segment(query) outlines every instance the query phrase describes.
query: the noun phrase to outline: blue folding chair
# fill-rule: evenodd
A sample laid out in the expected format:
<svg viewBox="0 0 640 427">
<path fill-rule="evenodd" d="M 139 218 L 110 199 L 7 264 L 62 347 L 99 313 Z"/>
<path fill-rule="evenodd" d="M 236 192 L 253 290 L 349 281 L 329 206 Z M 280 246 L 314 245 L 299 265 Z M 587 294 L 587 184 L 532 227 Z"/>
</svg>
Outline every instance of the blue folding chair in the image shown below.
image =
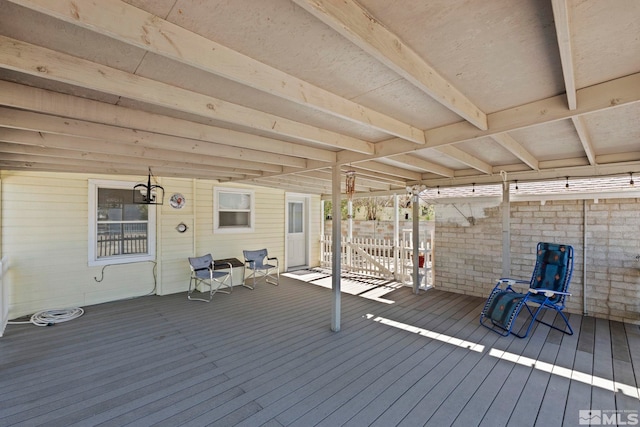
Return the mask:
<svg viewBox="0 0 640 427">
<path fill-rule="evenodd" d="M 258 280 L 263 280 L 267 283 L 275 285 L 279 285 L 279 263 L 277 257 L 269 257 L 267 249 L 262 249 L 258 250 L 243 250 L 243 254 L 245 259 L 245 272 L 249 271 L 249 275 L 245 277 L 245 281 L 242 285 L 253 290 Z M 250 285 L 246 284 L 246 280 L 252 279 L 252 284 Z"/>
<path fill-rule="evenodd" d="M 229 294 L 232 290 L 232 267 L 230 263 L 215 264 L 211 254 L 207 254 L 200 257 L 188 257 L 191 270 L 190 282 L 188 292 L 188 300 L 194 300 L 208 302 L 212 300 L 214 293 L 219 292 Z M 208 287 L 209 291 L 209 295 L 208 299 L 193 297 L 193 293 L 199 286 L 204 287 Z M 216 271 L 216 267 L 222 269 L 222 271 Z"/>
<path fill-rule="evenodd" d="M 529 333 L 535 321 L 572 336 L 573 331 L 566 316 L 563 312 L 570 282 L 573 270 L 574 251 L 572 246 L 560 244 L 539 242 L 537 246 L 537 254 L 535 267 L 530 281 L 505 278 L 500 278 L 489 296 L 480 316 L 480 324 L 503 336 L 514 335 L 520 338 L 525 338 Z M 539 319 L 540 313 L 546 309 L 551 309 L 559 314 L 567 326 L 560 328 Z M 529 313 L 530 317 L 529 323 L 519 326 L 518 331 L 526 324 L 525 334 L 520 334 L 514 331 L 516 320 L 523 307 Z M 528 284 L 528 292 L 518 292 L 514 288 L 517 284 L 523 287 Z"/>
</svg>

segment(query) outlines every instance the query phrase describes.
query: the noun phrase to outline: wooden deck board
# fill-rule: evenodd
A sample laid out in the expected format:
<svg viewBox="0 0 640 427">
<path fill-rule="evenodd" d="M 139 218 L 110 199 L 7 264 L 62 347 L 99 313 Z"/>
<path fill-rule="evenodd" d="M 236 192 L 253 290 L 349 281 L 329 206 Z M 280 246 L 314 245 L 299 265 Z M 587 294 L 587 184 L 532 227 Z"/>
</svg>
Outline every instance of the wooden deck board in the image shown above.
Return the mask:
<svg viewBox="0 0 640 427">
<path fill-rule="evenodd" d="M 297 419 L 295 425 L 301 425 L 299 426 L 309 425 L 313 425 L 319 421 L 321 421 L 317 414 L 305 414 L 305 416 Z M 474 310 L 475 311 L 467 312 L 472 316 L 478 312 Z M 334 403 L 339 403 L 339 399 L 334 399 Z M 422 338 L 421 341 L 424 346 L 425 340 L 426 339 Z M 322 411 L 316 409 L 316 412 L 322 413 Z M 431 327 L 434 325 L 426 325 Z M 400 359 L 396 359 L 396 363 Z M 413 336 L 409 338 L 414 339 Z M 390 366 L 390 363 L 386 364 Z M 383 372 L 381 369 L 379 372 Z M 456 319 L 451 319 L 454 320 Z M 438 325 L 441 326 L 443 325 Z"/>
<path fill-rule="evenodd" d="M 345 394 L 339 407 L 322 421 L 320 425 L 332 426 L 348 420 L 363 421 L 368 411 L 364 408 L 375 406 L 374 399 L 382 399 L 381 394 L 395 383 L 402 375 L 415 367 L 432 353 L 439 348 L 438 343 L 428 343 L 424 337 L 419 337 L 416 342 L 416 346 L 411 348 L 412 352 L 409 356 L 395 361 L 391 368 L 382 372 L 368 385 L 359 393 L 350 392 L 351 396 Z M 469 313 L 462 319 L 456 323 L 446 322 L 435 325 L 427 325 L 450 334 L 455 334 L 470 321 L 477 317 L 477 313 Z M 447 327 L 448 323 L 452 325 Z"/>
<path fill-rule="evenodd" d="M 550 376 L 538 414 L 535 425 L 545 427 L 562 426 L 563 424 L 570 384 L 571 380 L 565 376 L 555 374 Z M 569 320 L 574 330 L 574 335 L 570 335 L 562 334 L 562 338 L 555 362 L 558 372 L 565 372 L 565 369 L 569 370 L 573 369 L 582 321 L 582 317 L 577 315 L 569 315 Z M 571 416 L 566 423 L 571 424 Z"/>
<path fill-rule="evenodd" d="M 635 326 L 574 315 L 569 318 L 576 332 L 572 337 L 537 324 L 527 339 L 503 338 L 478 325 L 483 299 L 434 290 L 414 295 L 410 288 L 378 288 L 379 301 L 355 295 L 342 295 L 342 332 L 330 332 L 331 292 L 324 287 L 283 277 L 280 286 L 260 285 L 254 291 L 237 287 L 231 295 L 216 295 L 211 303 L 188 301 L 185 295 L 152 296 L 87 307 L 84 317 L 48 328 L 10 324 L 0 340 L 0 425 L 92 426 L 235 425 L 247 426 L 424 425 L 434 426 L 457 425 L 577 425 L 579 409 L 632 410 L 640 408 L 637 392 L 640 364 L 640 330 Z M 515 356 L 553 365 L 556 373 L 512 361 Z M 625 394 L 597 385 L 599 379 L 619 382 L 629 393 Z M 484 346 L 480 353 L 448 342 L 449 337 Z M 427 338 L 428 330 L 442 334 L 441 339 Z M 507 359 L 495 356 L 508 351 Z"/>
<path fill-rule="evenodd" d="M 640 387 L 640 326 L 637 325 L 625 324 L 625 333 L 629 346 L 634 375 L 636 381 L 636 385 Z"/>
<path fill-rule="evenodd" d="M 580 329 L 575 332 L 579 337 L 578 343 L 574 357 L 573 365 L 572 378 L 576 378 L 581 374 L 585 377 L 585 381 L 570 381 L 563 419 L 571 422 L 575 424 L 575 420 L 580 410 L 587 410 L 592 408 L 591 399 L 592 382 L 591 378 L 593 370 L 593 358 L 595 338 L 595 319 L 592 317 L 581 317 Z M 576 314 L 572 317 L 579 317 Z"/>
<path fill-rule="evenodd" d="M 512 412 L 516 406 L 528 379 L 532 371 L 530 367 L 508 362 L 511 366 L 511 370 L 507 378 L 501 385 L 497 395 L 485 413 L 480 425 L 488 426 L 503 425 L 507 425 L 510 420 Z M 510 349 L 508 353 L 519 354 L 523 357 L 537 360 L 549 331 L 549 329 L 536 324 L 523 349 L 515 352 Z M 494 381 L 490 376 L 489 381 Z"/>
</svg>

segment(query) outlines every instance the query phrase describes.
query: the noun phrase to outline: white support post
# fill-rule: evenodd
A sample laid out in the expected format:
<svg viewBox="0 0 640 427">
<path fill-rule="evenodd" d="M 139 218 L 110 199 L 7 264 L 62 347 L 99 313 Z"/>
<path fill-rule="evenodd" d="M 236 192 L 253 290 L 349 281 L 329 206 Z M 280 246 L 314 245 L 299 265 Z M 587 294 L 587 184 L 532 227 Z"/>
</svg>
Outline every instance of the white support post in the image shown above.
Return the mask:
<svg viewBox="0 0 640 427">
<path fill-rule="evenodd" d="M 347 239 L 347 243 L 349 244 L 353 242 L 353 203 L 351 199 L 348 199 L 347 204 L 347 218 L 348 222 Z M 347 268 L 352 268 L 352 251 L 351 247 L 347 244 L 346 251 L 346 260 Z"/>
<path fill-rule="evenodd" d="M 341 184 L 341 169 L 339 164 L 332 167 L 332 302 L 331 325 L 331 330 L 335 332 L 340 332 L 341 316 L 341 256 Z"/>
<path fill-rule="evenodd" d="M 398 246 L 399 248 L 399 198 L 398 194 L 394 194 L 394 214 L 393 218 L 394 222 L 394 236 L 393 245 L 394 279 L 397 281 L 402 281 L 401 277 L 402 273 L 399 269 L 400 267 Z"/>
<path fill-rule="evenodd" d="M 325 260 L 324 256 L 325 244 L 325 232 L 326 234 L 325 227 L 326 221 L 327 219 L 325 215 L 325 201 L 321 199 L 320 206 L 321 214 L 320 237 L 320 246 L 321 262 L 321 266 Z"/>
<path fill-rule="evenodd" d="M 511 277 L 510 263 L 510 191 L 508 182 L 503 183 L 502 221 L 502 277 Z"/>
<path fill-rule="evenodd" d="M 419 247 L 420 243 L 419 228 L 419 190 L 414 190 L 412 196 L 412 210 L 413 220 L 412 218 L 413 231 L 412 235 L 413 239 L 413 270 L 412 274 L 413 278 L 413 290 L 414 294 L 419 294 Z"/>
</svg>

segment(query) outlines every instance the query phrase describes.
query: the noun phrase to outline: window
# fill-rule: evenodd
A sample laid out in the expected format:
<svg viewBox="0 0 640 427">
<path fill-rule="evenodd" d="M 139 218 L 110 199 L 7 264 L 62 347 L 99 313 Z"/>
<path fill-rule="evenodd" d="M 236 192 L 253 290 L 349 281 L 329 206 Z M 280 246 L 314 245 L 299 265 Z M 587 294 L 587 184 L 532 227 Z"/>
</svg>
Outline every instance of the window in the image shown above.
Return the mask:
<svg viewBox="0 0 640 427">
<path fill-rule="evenodd" d="M 292 234 L 295 233 L 303 233 L 303 202 L 289 202 L 288 205 L 289 212 L 288 213 L 288 233 Z"/>
<path fill-rule="evenodd" d="M 133 183 L 116 181 L 89 180 L 89 265 L 102 265 L 155 260 L 155 205 L 133 204 Z"/>
<path fill-rule="evenodd" d="M 254 232 L 254 192 L 250 190 L 244 190 L 224 188 L 215 188 L 214 193 L 214 232 L 223 233 Z"/>
</svg>

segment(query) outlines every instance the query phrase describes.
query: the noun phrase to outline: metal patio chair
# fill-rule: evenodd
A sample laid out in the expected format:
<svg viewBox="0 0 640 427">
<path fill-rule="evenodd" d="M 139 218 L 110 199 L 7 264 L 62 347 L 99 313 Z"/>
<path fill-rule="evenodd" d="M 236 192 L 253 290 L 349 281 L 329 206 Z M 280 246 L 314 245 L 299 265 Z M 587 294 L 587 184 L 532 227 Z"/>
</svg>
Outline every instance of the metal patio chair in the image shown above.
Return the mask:
<svg viewBox="0 0 640 427">
<path fill-rule="evenodd" d="M 211 254 L 207 254 L 200 257 L 188 257 L 191 270 L 190 280 L 188 294 L 188 299 L 192 300 L 208 302 L 212 300 L 214 294 L 218 292 L 227 294 L 231 293 L 233 284 L 232 281 L 232 267 L 230 263 L 223 263 L 215 264 Z M 209 298 L 207 299 L 196 297 L 192 297 L 193 292 L 200 286 L 208 287 Z M 216 267 L 220 269 L 216 271 Z"/>
<path fill-rule="evenodd" d="M 279 263 L 277 257 L 269 257 L 267 249 L 261 249 L 259 250 L 243 250 L 243 253 L 245 261 L 245 272 L 249 271 L 249 275 L 245 277 L 244 286 L 250 289 L 254 289 L 257 281 L 262 280 L 273 285 L 279 285 Z M 248 279 L 252 279 L 252 285 L 247 285 L 246 282 Z"/>
<path fill-rule="evenodd" d="M 529 281 L 506 278 L 500 278 L 489 296 L 480 316 L 480 324 L 503 336 L 514 335 L 520 338 L 525 338 L 529 333 L 535 321 L 572 336 L 573 331 L 566 316 L 563 312 L 570 282 L 572 276 L 574 256 L 573 246 L 560 244 L 539 242 L 537 246 L 536 262 L 532 276 Z M 539 316 L 545 309 L 550 309 L 559 314 L 565 323 L 566 327 L 560 328 L 540 320 Z M 529 313 L 530 317 L 529 323 L 524 323 L 526 330 L 523 335 L 513 331 L 516 320 L 523 307 Z M 528 284 L 528 290 L 518 291 L 513 288 L 518 285 L 525 289 Z M 521 330 L 522 325 L 515 329 Z"/>
</svg>

